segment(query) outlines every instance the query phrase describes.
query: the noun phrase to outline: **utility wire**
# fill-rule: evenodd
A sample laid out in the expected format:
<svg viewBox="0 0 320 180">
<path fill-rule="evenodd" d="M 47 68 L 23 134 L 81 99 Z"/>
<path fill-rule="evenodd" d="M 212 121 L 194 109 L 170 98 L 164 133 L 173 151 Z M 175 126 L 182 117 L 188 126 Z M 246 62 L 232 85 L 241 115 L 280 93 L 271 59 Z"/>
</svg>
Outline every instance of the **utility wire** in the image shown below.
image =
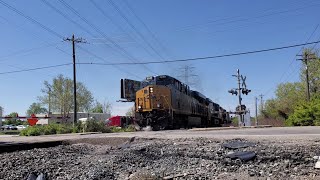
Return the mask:
<svg viewBox="0 0 320 180">
<path fill-rule="evenodd" d="M 147 45 L 150 48 L 162 59 L 164 59 L 164 57 L 150 44 L 142 33 L 136 28 L 134 24 L 130 22 L 130 21 L 127 17 L 120 9 L 112 0 L 108 0 L 109 4 L 111 4 L 112 8 L 113 6 L 115 10 L 116 8 L 116 10 L 120 15 L 129 25 L 139 36 Z"/>
<path fill-rule="evenodd" d="M 53 35 L 58 37 L 59 39 L 63 39 L 63 36 L 51 29 L 32 18 L 22 12 L 18 10 L 12 6 L 0 0 L 0 3 L 11 10 L 25 18 L 34 24 L 40 27 L 48 32 Z M 56 11 L 61 15 L 66 18 L 70 21 L 75 24 L 79 27 L 86 31 L 87 33 L 92 34 L 91 32 L 87 30 L 82 26 L 78 23 L 74 21 L 66 15 L 46 1 L 43 1 L 45 4 Z M 31 71 L 41 69 L 41 66 L 40 68 L 24 69 L 14 71 L 10 71 L 1 73 L 0 74 L 5 74 L 22 72 L 27 71 Z M 58 50 L 66 54 L 70 54 L 65 51 L 57 47 Z M 44 67 L 45 68 L 49 68 L 61 66 L 62 65 L 56 65 L 58 66 L 54 66 Z M 5 19 L 6 18 L 0 17 L 10 23 L 11 23 L 10 21 Z M 34 36 L 38 38 L 39 37 L 33 34 Z M 133 73 L 127 72 L 128 74 L 132 74 Z M 49 47 L 49 43 L 47 43 L 48 45 Z M 119 68 L 118 68 L 119 70 L 121 69 Z M 134 76 L 138 77 L 135 75 L 134 75 Z M 75 13 L 77 13 L 76 11 Z"/>
<path fill-rule="evenodd" d="M 75 25 L 79 28 L 86 32 L 87 33 L 94 37 L 94 34 L 92 33 L 83 26 L 71 18 L 66 14 L 61 11 L 53 5 L 48 1 L 46 0 L 42 0 L 42 1 L 45 5 L 49 7 L 55 11 L 69 21 Z"/>
<path fill-rule="evenodd" d="M 64 38 L 63 37 L 62 35 L 53 30 L 42 24 L 38 21 L 30 17 L 18 10 L 12 6 L 1 0 L 0 1 L 0 3 L 9 9 L 20 15 L 30 21 L 34 24 L 39 26 L 43 29 L 49 32 L 60 39 Z"/>
<path fill-rule="evenodd" d="M 137 14 L 132 7 L 128 2 L 127 0 L 124 0 L 125 3 L 128 8 L 131 12 L 136 18 L 145 28 L 153 38 L 163 50 L 164 51 L 169 55 L 167 48 L 165 47 L 157 37 L 151 30 L 147 25 Z"/>
<path fill-rule="evenodd" d="M 112 43 L 112 45 L 116 47 L 119 52 L 120 52 L 133 62 L 137 62 L 136 58 L 135 58 L 127 51 L 110 38 L 102 31 L 97 27 L 85 18 L 81 16 L 79 12 L 76 11 L 76 10 L 63 0 L 59 0 L 63 6 L 64 6 L 74 13 L 76 15 L 88 25 L 92 28 L 98 33 L 110 42 Z M 152 73 L 157 74 L 145 66 L 144 65 L 145 69 L 146 69 Z M 111 48 L 113 47 L 106 44 L 108 46 Z"/>
<path fill-rule="evenodd" d="M 6 23 L 21 31 L 25 33 L 27 31 L 28 31 L 30 35 L 39 40 L 44 41 L 38 35 L 33 32 L 32 32 L 27 29 L 23 28 L 23 27 L 16 24 L 6 18 L 2 16 L 0 16 L 0 19 L 4 20 Z M 27 49 L 19 51 L 16 52 L 3 57 L 1 58 L 7 58 L 13 56 L 19 55 L 21 53 L 25 52 L 25 53 L 33 51 L 33 50 L 43 48 L 41 47 L 36 47 L 38 48 Z M 45 41 L 43 42 L 47 45 L 42 47 L 49 47 L 54 45 L 54 44 L 50 42 Z M 24 68 L 15 66 L 9 65 L 8 66 L 16 68 L 20 70 L 24 70 L 22 69 Z M 66 54 L 66 52 L 65 51 L 61 49 L 56 46 L 56 49 Z M 24 14 L 24 16 L 22 17 L 28 16 Z M 0 61 L 4 61 L 6 60 L 2 60 Z M 30 22 L 34 23 L 33 21 Z M 44 29 L 44 30 L 48 31 L 45 29 Z M 70 54 L 68 53 L 67 53 L 68 55 Z M 37 25 L 39 24 L 34 24 Z M 57 42 L 56 45 L 58 44 Z M 41 25 L 40 27 L 42 27 Z M 48 75 L 47 73 L 46 75 Z"/>
<path fill-rule="evenodd" d="M 210 59 L 216 59 L 226 57 L 236 56 L 252 54 L 266 52 L 278 50 L 287 49 L 295 47 L 303 46 L 312 44 L 316 44 L 320 42 L 320 40 L 318 41 L 310 42 L 308 43 L 298 44 L 280 47 L 266 49 L 251 51 L 236 53 L 227 54 L 223 55 L 212 56 L 204 57 L 192 58 L 188 59 L 172 60 L 164 62 L 162 61 L 156 61 L 142 62 L 140 63 L 149 64 L 170 63 L 175 62 L 188 61 L 192 61 Z M 24 69 L 19 71 L 12 71 L 4 72 L 0 73 L 1 74 L 17 73 L 18 72 L 30 71 L 42 69 L 57 67 L 69 65 L 73 64 L 71 63 L 65 63 L 67 64 L 62 64 L 50 66 L 40 67 L 28 69 Z M 92 63 L 94 62 L 89 63 L 85 62 L 86 63 L 78 63 L 76 64 L 81 64 L 86 65 L 84 64 L 91 65 L 89 64 L 96 65 L 121 65 L 136 65 L 137 63 Z"/>
<path fill-rule="evenodd" d="M 182 28 L 176 31 L 184 31 L 196 28 L 202 27 L 209 24 L 213 24 L 216 26 L 219 25 L 231 24 L 233 23 L 250 21 L 252 19 L 259 19 L 271 16 L 282 14 L 284 14 L 297 11 L 311 7 L 313 7 L 319 5 L 318 3 L 309 5 L 305 5 L 305 1 L 302 6 L 292 9 L 281 10 L 276 12 L 265 13 L 266 12 L 270 10 L 272 10 L 275 8 L 272 8 L 268 10 L 262 11 L 266 14 L 262 14 L 249 18 L 239 16 L 235 16 L 227 18 L 225 18 L 214 20 L 208 22 L 203 24 L 191 25 L 184 28 Z M 225 22 L 224 22 L 225 20 L 230 20 Z M 221 23 L 217 23 L 218 22 L 219 22 L 222 21 Z M 314 2 L 312 1 L 311 1 L 312 3 Z M 215 22 L 216 24 L 214 24 Z"/>
<path fill-rule="evenodd" d="M 65 13 L 61 11 L 53 5 L 48 1 L 46 0 L 42 0 L 43 3 L 47 6 L 52 9 L 57 13 L 59 14 L 70 22 L 74 24 L 76 26 L 84 31 L 93 37 L 95 37 L 95 35 L 90 31 L 86 28 L 77 22 L 75 21 L 71 18 Z M 81 46 L 77 46 L 79 49 L 94 57 L 95 57 L 100 60 L 101 60 L 106 63 L 110 63 L 109 62 L 102 58 L 91 52 L 86 49 L 82 48 Z M 114 67 L 117 69 L 120 71 L 121 71 L 134 76 L 137 77 L 139 76 L 133 74 L 128 71 L 125 70 L 119 67 Z M 112 46 L 107 46 L 108 48 Z M 60 49 L 59 49 L 60 51 L 62 50 Z"/>
<path fill-rule="evenodd" d="M 106 16 L 106 19 L 110 20 L 118 29 L 127 34 L 128 37 L 132 39 L 142 48 L 151 56 L 153 56 L 153 54 L 146 48 L 139 43 L 123 28 L 104 10 L 93 0 L 88 1 L 90 2 L 94 5 L 96 9 L 101 12 L 101 15 L 102 13 L 105 18 Z"/>
<path fill-rule="evenodd" d="M 86 49 L 81 47 L 82 46 L 77 46 L 78 48 L 90 55 L 96 58 L 106 62 L 107 61 L 103 58 L 97 55 Z M 114 65 L 114 67 L 120 71 L 124 72 L 130 75 L 138 78 L 139 79 L 143 79 L 143 78 L 137 75 L 132 73 L 129 71 L 124 70 L 124 69 Z M 78 63 L 76 64 L 80 64 L 80 65 L 84 63 Z"/>
<path fill-rule="evenodd" d="M 284 72 L 280 77 L 279 83 L 281 82 L 284 77 L 287 73 L 289 69 L 295 61 L 296 59 L 296 55 L 294 55 L 294 57 L 290 63 L 288 67 L 287 71 Z M 313 36 L 317 30 L 319 26 L 319 24 L 317 24 L 317 25 L 311 34 L 306 41 L 307 44 L 309 41 Z M 272 89 L 274 89 L 274 87 L 270 87 L 272 88 L 268 89 L 264 95 L 265 95 L 269 94 Z M 298 54 L 302 51 L 305 46 L 302 46 L 298 52 L 297 54 Z M 295 69 L 289 74 L 290 75 L 286 77 L 289 77 L 293 74 L 293 72 L 296 72 L 296 69 Z M 313 47 L 313 48 L 315 47 L 317 43 L 315 43 Z M 286 78 L 287 81 L 288 78 Z M 318 41 L 320 40 L 319 38 Z"/>
<path fill-rule="evenodd" d="M 201 57 L 192 58 L 184 59 L 169 60 L 161 61 L 150 61 L 142 62 L 130 63 L 126 62 L 114 63 L 95 63 L 91 62 L 83 63 L 81 64 L 86 64 L 105 65 L 132 65 L 151 64 L 156 64 L 171 63 L 178 62 L 195 61 L 211 59 L 216 59 L 220 58 L 237 56 L 253 54 L 265 52 L 274 51 L 279 50 L 286 49 L 303 46 L 312 44 L 316 44 L 320 42 L 320 40 L 318 41 L 316 41 L 307 43 L 297 44 L 279 47 L 266 49 L 257 50 L 242 52 L 227 54 L 211 56 Z"/>
<path fill-rule="evenodd" d="M 17 73 L 22 72 L 34 71 L 37 70 L 46 69 L 58 67 L 72 65 L 72 63 L 64 63 L 66 64 L 62 64 L 47 66 L 39 67 L 26 69 L 16 70 L 14 71 L 0 72 L 0 75 L 7 74 Z"/>
<path fill-rule="evenodd" d="M 55 46 L 61 43 L 62 42 L 57 42 L 59 43 L 53 43 L 49 44 L 49 43 L 41 46 L 27 49 L 23 49 L 23 50 L 16 51 L 7 55 L 0 57 L 0 62 L 7 61 L 5 60 L 13 56 L 25 55 L 36 50 L 38 50 L 44 48 Z"/>
</svg>

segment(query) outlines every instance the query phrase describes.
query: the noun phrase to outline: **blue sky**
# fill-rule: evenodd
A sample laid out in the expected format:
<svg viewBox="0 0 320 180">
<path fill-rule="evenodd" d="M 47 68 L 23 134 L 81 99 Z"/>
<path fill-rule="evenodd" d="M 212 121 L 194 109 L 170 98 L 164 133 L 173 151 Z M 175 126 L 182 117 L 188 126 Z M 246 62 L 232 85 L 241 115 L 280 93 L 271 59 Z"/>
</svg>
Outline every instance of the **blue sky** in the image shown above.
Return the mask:
<svg viewBox="0 0 320 180">
<path fill-rule="evenodd" d="M 320 28 L 316 29 L 319 22 L 319 16 L 320 2 L 313 0 L 302 1 L 294 0 L 251 1 L 247 0 L 236 1 L 190 0 L 136 0 L 116 1 L 98 0 L 88 1 L 64 0 L 46 1 L 65 15 L 64 18 L 41 0 L 24 1 L 18 0 L 2 0 L 26 16 L 30 17 L 54 32 L 64 37 L 69 37 L 74 34 L 87 40 L 88 44 L 78 44 L 77 50 L 77 62 L 124 62 L 181 59 L 208 56 L 277 47 L 314 41 L 320 39 Z M 264 100 L 273 97 L 275 87 L 279 82 L 298 81 L 301 62 L 293 60 L 301 48 L 297 47 L 289 49 L 249 55 L 207 60 L 166 64 L 117 66 L 77 65 L 77 80 L 84 83 L 98 101 L 110 101 L 113 105 L 113 115 L 123 115 L 133 103 L 116 103 L 120 98 L 120 78 L 127 78 L 140 80 L 155 73 L 160 74 L 166 74 L 176 77 L 180 75 L 181 67 L 188 65 L 194 67 L 193 72 L 198 75 L 196 88 L 208 97 L 217 102 L 227 110 L 233 110 L 238 102 L 236 96 L 232 96 L 227 91 L 236 86 L 236 79 L 231 76 L 239 68 L 241 73 L 247 77 L 247 87 L 253 91 L 248 95 L 243 97 L 243 101 L 249 108 L 253 110 L 254 97 L 260 94 L 264 94 Z M 1 42 L 0 47 L 0 73 L 10 71 L 72 62 L 71 50 L 71 44 L 44 29 L 0 3 Z M 37 101 L 45 80 L 49 81 L 59 73 L 72 78 L 72 65 L 63 67 L 10 74 L 1 74 L 0 104 L 4 109 L 6 114 L 12 112 L 25 113 L 30 104 Z M 63 2 L 75 9 L 80 17 L 75 14 L 63 4 Z M 130 59 L 120 52 L 124 51 L 135 59 Z M 101 9 L 108 14 L 102 14 L 94 3 Z M 130 11 L 129 6 L 139 18 Z M 148 29 L 138 20 L 141 19 Z M 117 9 L 109 2 L 113 2 Z M 127 22 L 121 15 L 125 16 Z"/>
</svg>

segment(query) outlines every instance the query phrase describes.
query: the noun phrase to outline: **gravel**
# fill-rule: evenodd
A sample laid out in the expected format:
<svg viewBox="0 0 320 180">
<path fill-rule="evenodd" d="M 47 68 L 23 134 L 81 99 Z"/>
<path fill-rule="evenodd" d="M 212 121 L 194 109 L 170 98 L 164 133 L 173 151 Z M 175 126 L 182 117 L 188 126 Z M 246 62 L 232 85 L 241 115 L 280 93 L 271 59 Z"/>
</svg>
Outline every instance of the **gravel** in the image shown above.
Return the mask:
<svg viewBox="0 0 320 180">
<path fill-rule="evenodd" d="M 62 145 L 54 147 L 28 150 L 0 154 L 0 179 L 27 179 L 31 176 L 40 176 L 45 179 L 136 179 L 233 179 L 320 179 L 320 170 L 313 168 L 318 159 L 314 156 L 320 156 L 319 147 L 319 142 L 294 142 L 279 141 L 275 142 L 271 141 L 256 141 L 250 140 L 251 146 L 238 149 L 227 149 L 222 145 L 231 141 L 249 142 L 244 139 L 220 140 L 214 139 L 196 138 L 174 139 L 149 139 L 137 138 L 133 139 L 125 138 L 104 138 L 102 139 L 86 139 L 81 141 L 71 142 L 77 144 Z M 248 161 L 242 161 L 239 159 L 231 159 L 227 156 L 237 151 L 252 151 L 256 153 L 256 157 Z"/>
</svg>

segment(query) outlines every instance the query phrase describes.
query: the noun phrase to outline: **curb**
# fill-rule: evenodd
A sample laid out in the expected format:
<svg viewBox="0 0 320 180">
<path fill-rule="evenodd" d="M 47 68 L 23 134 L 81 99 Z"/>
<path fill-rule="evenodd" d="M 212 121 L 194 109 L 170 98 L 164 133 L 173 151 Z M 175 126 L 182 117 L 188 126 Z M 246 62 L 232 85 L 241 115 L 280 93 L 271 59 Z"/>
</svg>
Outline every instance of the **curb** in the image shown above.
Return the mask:
<svg viewBox="0 0 320 180">
<path fill-rule="evenodd" d="M 222 130 L 227 130 L 240 129 L 255 128 L 270 128 L 273 126 L 269 125 L 261 125 L 257 126 L 252 126 L 236 127 L 220 127 L 204 128 L 198 128 L 190 129 L 187 131 L 207 131 Z"/>
</svg>

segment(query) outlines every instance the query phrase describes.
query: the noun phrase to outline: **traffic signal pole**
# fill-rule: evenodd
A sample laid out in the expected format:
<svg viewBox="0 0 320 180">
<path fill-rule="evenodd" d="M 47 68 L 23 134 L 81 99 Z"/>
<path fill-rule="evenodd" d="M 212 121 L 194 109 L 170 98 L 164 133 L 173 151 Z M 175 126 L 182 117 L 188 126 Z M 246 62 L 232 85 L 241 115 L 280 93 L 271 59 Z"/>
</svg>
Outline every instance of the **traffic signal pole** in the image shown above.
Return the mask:
<svg viewBox="0 0 320 180">
<path fill-rule="evenodd" d="M 237 69 L 237 73 L 238 85 L 238 92 L 239 104 L 240 110 L 242 110 L 241 107 L 242 104 L 241 103 L 242 100 L 241 95 L 241 84 L 240 80 L 241 82 L 240 78 L 240 74 L 239 69 Z M 243 117 L 241 112 L 240 115 L 240 119 L 239 126 L 242 126 L 243 124 Z"/>
<path fill-rule="evenodd" d="M 239 125 L 239 126 L 243 126 L 244 124 L 244 119 L 243 115 L 246 111 L 246 107 L 243 105 L 242 104 L 242 100 L 241 93 L 245 95 L 248 95 L 249 92 L 251 92 L 251 90 L 247 89 L 245 81 L 247 77 L 240 75 L 240 72 L 238 68 L 237 70 L 237 74 L 232 76 L 236 77 L 238 82 L 238 87 L 236 88 L 234 88 L 228 91 L 230 93 L 233 95 L 236 94 L 234 95 L 238 96 L 239 104 L 237 108 L 236 109 L 237 114 L 240 116 Z M 242 85 L 241 83 L 242 81 Z"/>
</svg>

